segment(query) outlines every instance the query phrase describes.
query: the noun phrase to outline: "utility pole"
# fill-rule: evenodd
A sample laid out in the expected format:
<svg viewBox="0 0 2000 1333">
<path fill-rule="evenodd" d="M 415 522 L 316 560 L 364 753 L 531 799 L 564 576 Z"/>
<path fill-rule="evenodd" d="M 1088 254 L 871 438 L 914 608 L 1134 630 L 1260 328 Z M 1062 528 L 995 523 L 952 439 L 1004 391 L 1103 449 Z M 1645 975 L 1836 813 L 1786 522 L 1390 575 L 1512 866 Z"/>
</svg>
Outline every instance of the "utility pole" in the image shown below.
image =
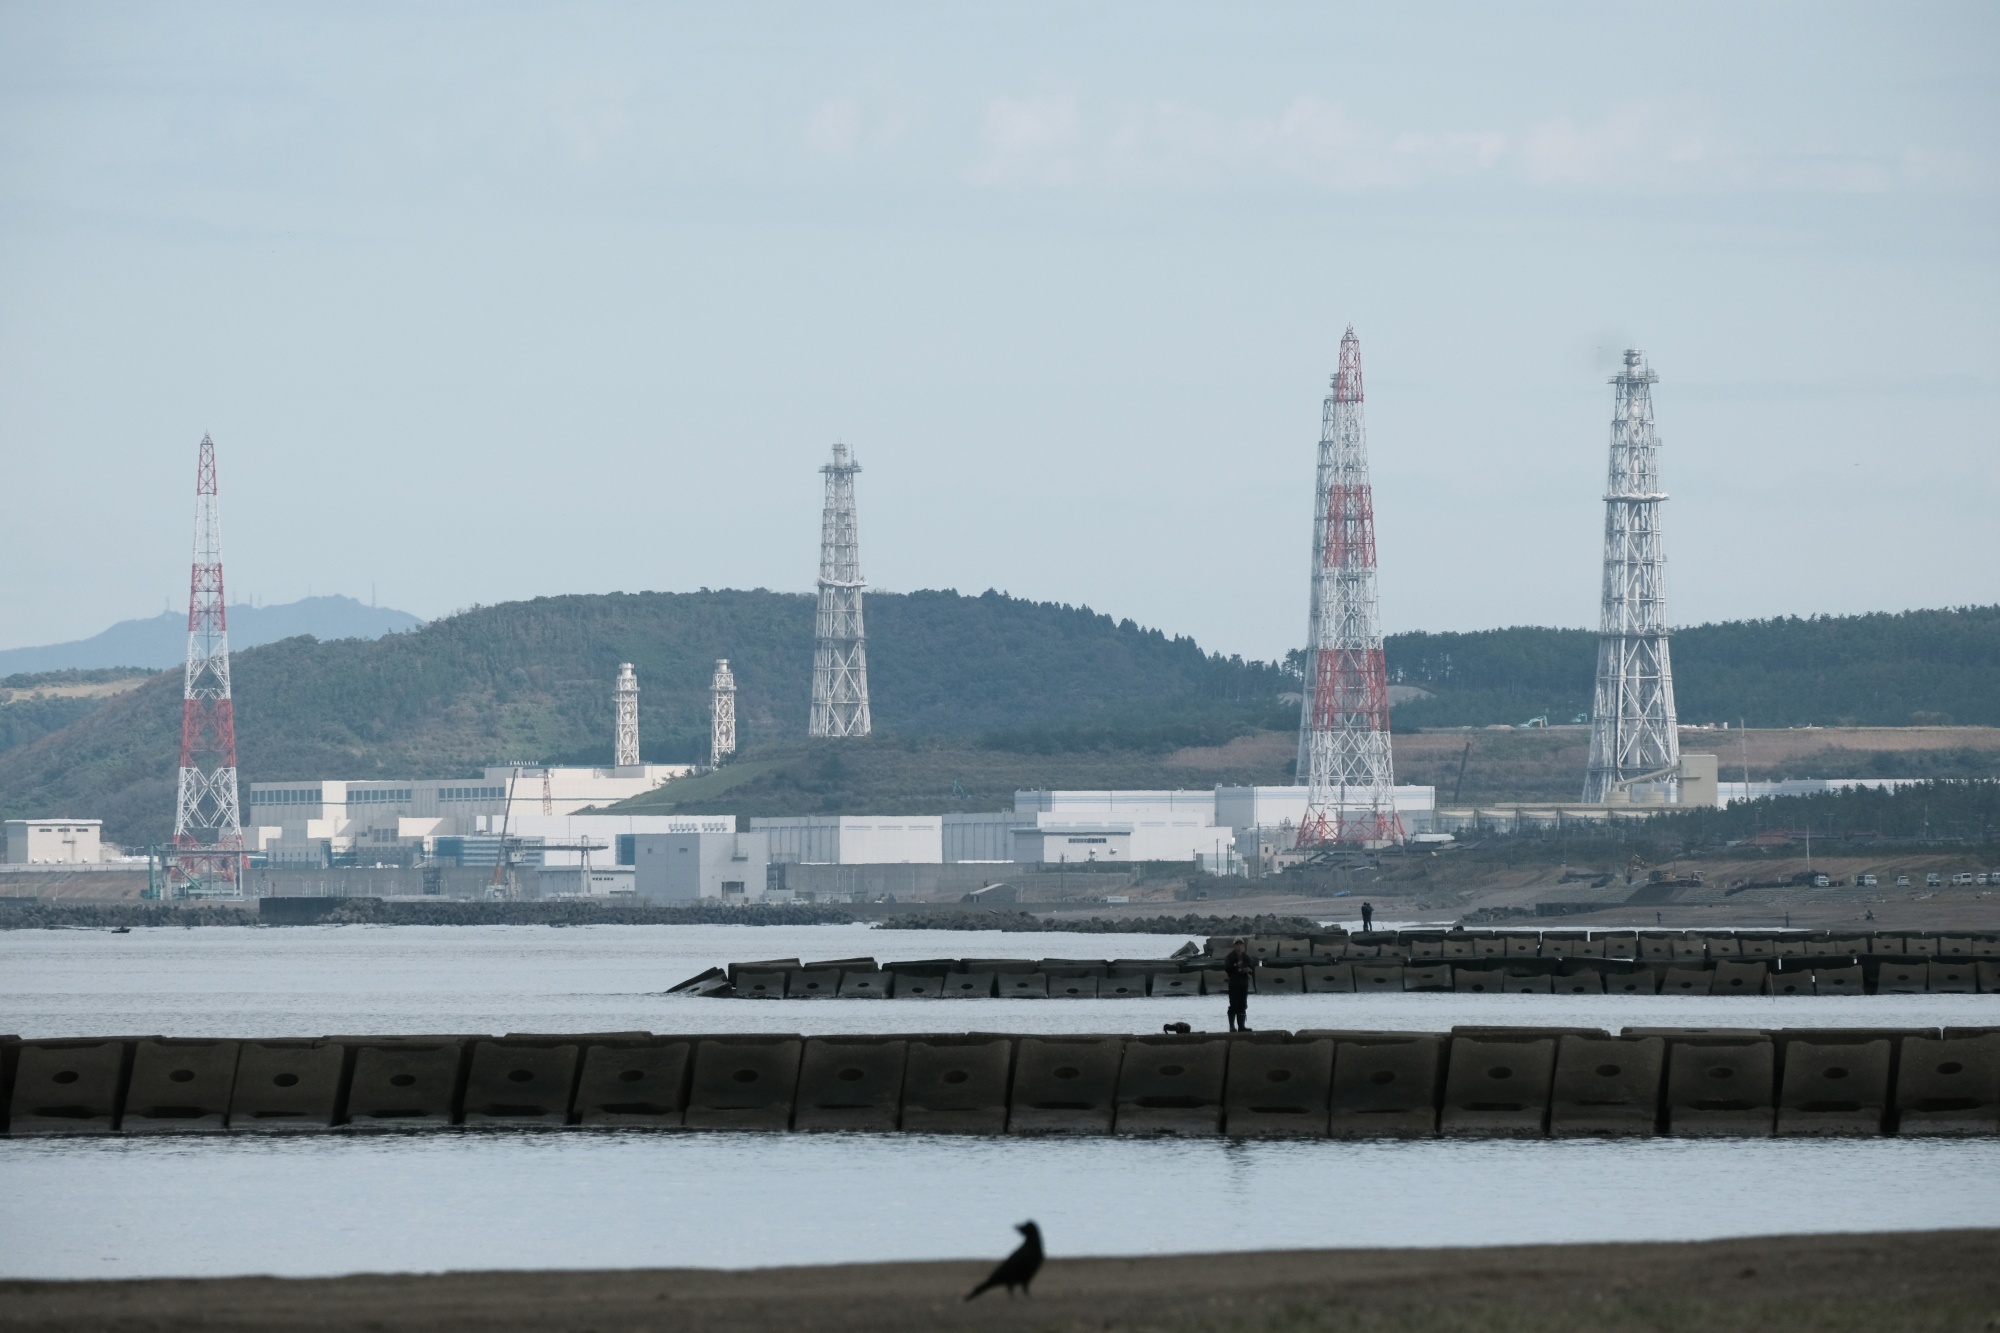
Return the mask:
<svg viewBox="0 0 2000 1333">
<path fill-rule="evenodd" d="M 1659 784 L 1669 801 L 1677 799 L 1679 750 L 1668 641 L 1661 506 L 1667 497 L 1659 490 L 1658 451 L 1650 386 L 1659 378 L 1646 365 L 1640 350 L 1626 350 L 1623 371 L 1611 379 L 1616 391 L 1609 452 L 1599 650 L 1590 751 L 1582 799 L 1592 803 L 1610 800 L 1638 784 Z"/>
<path fill-rule="evenodd" d="M 1363 407 L 1364 397 L 1358 338 L 1350 326 L 1340 342 L 1339 365 L 1323 409 L 1316 488 L 1315 538 L 1308 677 L 1301 746 L 1308 803 L 1296 844 L 1302 849 L 1329 849 L 1340 844 L 1374 847 L 1403 841 L 1403 829 L 1394 807 L 1389 705 L 1377 597 L 1377 559 Z"/>
</svg>

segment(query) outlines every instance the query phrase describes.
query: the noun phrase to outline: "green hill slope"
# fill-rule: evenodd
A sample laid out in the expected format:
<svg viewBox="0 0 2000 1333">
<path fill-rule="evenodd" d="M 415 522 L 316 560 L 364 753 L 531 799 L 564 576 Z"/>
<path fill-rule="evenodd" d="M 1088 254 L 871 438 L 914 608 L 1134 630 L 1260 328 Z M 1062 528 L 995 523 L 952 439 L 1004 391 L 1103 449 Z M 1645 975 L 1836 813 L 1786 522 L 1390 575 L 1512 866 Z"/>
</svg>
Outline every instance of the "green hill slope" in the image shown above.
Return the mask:
<svg viewBox="0 0 2000 1333">
<path fill-rule="evenodd" d="M 729 657 L 738 683 L 739 737 L 746 749 L 802 739 L 808 715 L 814 602 L 803 594 L 718 592 L 560 597 L 478 608 L 381 640 L 284 640 L 233 655 L 240 774 L 245 782 L 323 776 L 448 776 L 511 760 L 609 763 L 613 683 L 620 661 L 637 664 L 644 756 L 659 763 L 703 757 L 707 743 L 707 688 L 715 657 Z M 1096 746 L 1176 744 L 1227 736 L 1267 720 L 1286 678 L 1273 666 L 1208 656 L 1194 643 L 1078 608 L 948 592 L 872 595 L 868 601 L 871 701 L 878 734 L 971 733 L 1004 726 L 1095 737 Z M 50 733 L 0 753 L 0 808 L 7 816 L 77 811 L 106 819 L 106 836 L 131 845 L 169 834 L 180 714 L 179 675 L 169 674 Z"/>
</svg>

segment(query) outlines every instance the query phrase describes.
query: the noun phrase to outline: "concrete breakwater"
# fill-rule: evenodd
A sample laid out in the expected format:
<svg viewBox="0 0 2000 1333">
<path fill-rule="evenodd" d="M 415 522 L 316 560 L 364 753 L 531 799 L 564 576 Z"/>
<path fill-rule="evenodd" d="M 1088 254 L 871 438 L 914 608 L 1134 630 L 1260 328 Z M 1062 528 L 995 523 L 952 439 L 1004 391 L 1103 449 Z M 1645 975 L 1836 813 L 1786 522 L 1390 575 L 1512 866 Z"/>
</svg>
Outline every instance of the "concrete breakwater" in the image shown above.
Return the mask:
<svg viewBox="0 0 2000 1333">
<path fill-rule="evenodd" d="M 1248 939 L 1246 948 L 1256 964 L 1252 991 L 1261 994 L 1450 991 L 1472 993 L 1782 995 L 2000 993 L 2000 935 L 1943 935 L 1634 931 L 1494 932 L 1400 931 Z M 1214 995 L 1225 991 L 1221 961 L 1234 939 L 1213 936 L 1201 951 L 1191 944 L 1169 959 L 936 959 L 881 963 L 870 957 L 803 962 L 795 958 L 736 963 L 692 977 L 674 989 L 727 999 L 1126 998 Z"/>
<path fill-rule="evenodd" d="M 1445 1033 L 1316 1030 L 1247 1034 L 1026 1036 L 986 1033 L 823 1037 L 614 1034 L 329 1038 L 255 1041 L 140 1038 L 0 1040 L 8 1134 L 12 1136 L 445 1130 L 457 1127 L 949 1133 L 983 1135 L 1158 1135 L 1321 1138 L 1548 1137 L 1990 1136 L 2000 1132 L 2000 1029 L 1623 1029 L 1460 1027 Z"/>
</svg>

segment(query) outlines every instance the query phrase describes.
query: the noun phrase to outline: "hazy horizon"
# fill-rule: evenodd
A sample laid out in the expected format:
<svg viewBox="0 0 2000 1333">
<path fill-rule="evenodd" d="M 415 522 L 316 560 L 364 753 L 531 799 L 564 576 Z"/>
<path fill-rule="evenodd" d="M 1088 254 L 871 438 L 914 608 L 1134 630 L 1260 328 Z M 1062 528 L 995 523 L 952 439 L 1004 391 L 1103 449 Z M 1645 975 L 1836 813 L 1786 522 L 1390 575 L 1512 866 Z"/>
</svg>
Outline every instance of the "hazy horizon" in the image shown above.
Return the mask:
<svg viewBox="0 0 2000 1333">
<path fill-rule="evenodd" d="M 990 12 L 918 5 L 259 7 L 0 4 L 0 435 L 9 462 L 0 648 L 65 642 L 185 604 L 195 444 L 216 437 L 230 596 L 276 604 L 331 591 L 432 618 L 465 606 L 561 593 L 813 585 L 823 462 L 835 438 L 856 449 L 864 574 L 880 589 L 955 588 L 1082 605 L 1266 660 L 1303 639 L 1318 412 L 1344 327 L 1362 338 L 1386 631 L 1595 625 L 1611 367 L 1636 345 L 1656 369 L 1673 623 L 2000 603 L 1992 545 L 2000 318 L 1994 193 L 2000 165 L 2000 14 L 1987 5 L 1691 5 L 1663 15 L 1559 4 L 1530 10 L 1028 4 Z"/>
</svg>

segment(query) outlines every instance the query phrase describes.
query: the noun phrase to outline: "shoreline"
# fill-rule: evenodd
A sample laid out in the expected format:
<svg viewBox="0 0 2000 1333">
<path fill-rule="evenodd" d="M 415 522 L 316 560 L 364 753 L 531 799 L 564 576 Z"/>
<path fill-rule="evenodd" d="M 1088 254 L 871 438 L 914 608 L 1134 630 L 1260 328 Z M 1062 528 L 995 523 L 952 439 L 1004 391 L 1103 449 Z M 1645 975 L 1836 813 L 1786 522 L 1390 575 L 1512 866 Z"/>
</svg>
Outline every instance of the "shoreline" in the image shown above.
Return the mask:
<svg viewBox="0 0 2000 1333">
<path fill-rule="evenodd" d="M 82 1330 L 368 1329 L 436 1333 L 479 1330 L 719 1329 L 899 1333 L 936 1329 L 1202 1330 L 1217 1333 L 1497 1329 L 1525 1333 L 1702 1327 L 1711 1331 L 1993 1329 L 2000 1305 L 2000 1230 L 1765 1236 L 1712 1241 L 1364 1250 L 1296 1250 L 1049 1260 L 1030 1299 L 962 1298 L 1005 1252 L 1009 1218 L 995 1218 L 996 1253 L 988 1260 L 761 1268 L 467 1272 L 304 1279 L 242 1278 L 0 1282 L 0 1333 L 70 1333 Z"/>
</svg>

